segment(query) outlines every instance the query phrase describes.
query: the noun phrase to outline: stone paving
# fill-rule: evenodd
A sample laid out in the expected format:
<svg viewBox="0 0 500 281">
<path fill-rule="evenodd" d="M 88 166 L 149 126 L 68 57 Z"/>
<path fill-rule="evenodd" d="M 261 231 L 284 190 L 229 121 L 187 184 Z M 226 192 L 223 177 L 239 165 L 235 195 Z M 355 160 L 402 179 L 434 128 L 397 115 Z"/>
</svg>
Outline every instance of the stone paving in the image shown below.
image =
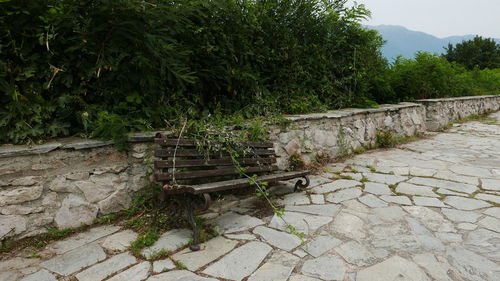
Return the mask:
<svg viewBox="0 0 500 281">
<path fill-rule="evenodd" d="M 273 188 L 274 193 L 280 194 L 277 201 L 286 208 L 284 216 L 260 216 L 255 197 L 239 198 L 231 196 L 215 204 L 211 211 L 201 216 L 216 224 L 221 235 L 204 243 L 201 251 L 193 252 L 185 248 L 190 238 L 190 231 L 182 229 L 168 231 L 151 247 L 142 251 L 146 257 L 164 248 L 170 252 L 170 257 L 155 261 L 134 257 L 127 248 L 138 234 L 117 226 L 102 226 L 49 245 L 34 258 L 26 258 L 23 254 L 0 261 L 0 280 L 128 280 L 166 281 L 171 280 L 285 280 L 296 281 L 341 280 L 371 281 L 376 280 L 487 280 L 500 281 L 500 124 L 475 122 L 454 125 L 448 132 L 428 135 L 420 140 L 388 150 L 378 150 L 358 155 L 341 163 L 329 164 L 323 173 L 312 177 L 310 189 L 299 193 L 287 193 L 292 185 L 288 183 Z M 305 241 L 287 232 L 287 224 L 293 225 L 297 231 L 305 234 Z M 500 112 L 490 115 L 500 121 Z"/>
</svg>

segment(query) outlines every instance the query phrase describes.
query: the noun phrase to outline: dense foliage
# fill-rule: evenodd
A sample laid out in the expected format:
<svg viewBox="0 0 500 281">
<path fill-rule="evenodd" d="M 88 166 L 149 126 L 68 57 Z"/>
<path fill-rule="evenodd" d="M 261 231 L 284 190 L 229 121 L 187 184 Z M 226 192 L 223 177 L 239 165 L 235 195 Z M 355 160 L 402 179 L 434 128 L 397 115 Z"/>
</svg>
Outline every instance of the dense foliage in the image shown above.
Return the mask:
<svg viewBox="0 0 500 281">
<path fill-rule="evenodd" d="M 273 113 L 301 113 L 352 106 L 368 106 L 377 105 L 372 101 L 385 102 L 419 98 L 498 92 L 498 70 L 466 72 L 463 68 L 433 56 L 423 55 L 415 60 L 399 60 L 390 67 L 379 52 L 383 41 L 377 33 L 360 25 L 358 21 L 370 14 L 363 6 L 346 6 L 347 0 L 127 0 L 0 0 L 0 143 L 17 143 L 78 134 L 108 138 L 122 136 L 129 131 L 162 127 L 183 117 L 198 119 L 211 115 L 238 116 L 245 118 Z M 479 90 L 461 84 L 472 82 Z"/>
<path fill-rule="evenodd" d="M 467 69 L 471 70 L 475 68 L 483 69 L 487 68 L 491 69 L 496 68 L 500 68 L 500 44 L 496 43 L 494 39 L 488 38 L 484 38 L 477 36 L 471 40 L 464 41 L 455 45 L 456 46 L 449 44 L 444 55 L 446 59 L 452 62 L 456 62 L 464 65 Z"/>
<path fill-rule="evenodd" d="M 374 93 L 377 102 L 393 102 L 432 98 L 465 96 L 474 95 L 491 95 L 500 93 L 500 68 L 489 70 L 490 69 L 468 71 L 463 65 L 448 61 L 444 58 L 439 56 L 426 53 L 417 53 L 414 59 L 408 59 L 400 57 L 386 70 L 381 78 L 377 81 Z"/>
<path fill-rule="evenodd" d="M 264 113 L 269 109 L 293 113 L 353 105 L 368 91 L 371 73 L 384 65 L 378 50 L 382 42 L 375 32 L 363 29 L 356 21 L 368 14 L 363 7 L 346 8 L 344 0 L 261 0 L 158 0 L 148 1 L 122 0 L 43 0 L 37 1 L 21 0 L 7 1 L 0 3 L 1 63 L 0 87 L 1 91 L 0 125 L 7 128 L 0 131 L 0 142 L 14 142 L 72 134 L 80 132 L 108 137 L 132 129 L 163 126 L 166 121 L 186 114 L 191 118 L 199 118 L 217 110 L 224 113 L 238 111 L 250 116 Z"/>
</svg>

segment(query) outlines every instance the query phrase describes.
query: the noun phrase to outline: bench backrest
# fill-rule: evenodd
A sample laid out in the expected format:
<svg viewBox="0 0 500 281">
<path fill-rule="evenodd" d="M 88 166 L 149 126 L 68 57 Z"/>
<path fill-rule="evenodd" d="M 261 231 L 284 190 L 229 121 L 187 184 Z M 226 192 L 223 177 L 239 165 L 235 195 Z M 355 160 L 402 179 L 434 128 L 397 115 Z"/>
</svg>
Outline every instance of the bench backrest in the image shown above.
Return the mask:
<svg viewBox="0 0 500 281">
<path fill-rule="evenodd" d="M 205 159 L 204 155 L 198 151 L 195 142 L 191 140 L 162 137 L 160 136 L 155 139 L 156 148 L 153 153 L 156 158 L 154 162 L 155 174 L 155 180 L 164 184 L 171 184 L 175 177 L 175 182 L 181 184 L 191 184 L 204 183 L 241 177 L 241 173 L 228 153 L 222 152 L 211 152 L 209 159 Z M 273 148 L 273 144 L 268 142 L 246 142 L 241 144 L 248 153 L 237 158 L 240 167 L 245 168 L 245 173 L 249 175 L 256 174 L 260 175 L 270 173 L 277 170 L 276 161 L 276 156 Z"/>
</svg>

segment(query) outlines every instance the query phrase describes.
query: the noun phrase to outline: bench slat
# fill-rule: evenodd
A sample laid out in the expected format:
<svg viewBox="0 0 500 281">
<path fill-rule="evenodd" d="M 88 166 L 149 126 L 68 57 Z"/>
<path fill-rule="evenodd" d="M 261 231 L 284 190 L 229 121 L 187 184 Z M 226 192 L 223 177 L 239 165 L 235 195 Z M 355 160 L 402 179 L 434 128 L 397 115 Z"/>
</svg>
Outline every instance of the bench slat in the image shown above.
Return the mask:
<svg viewBox="0 0 500 281">
<path fill-rule="evenodd" d="M 176 147 L 177 145 L 181 146 L 194 147 L 196 146 L 194 141 L 186 139 L 181 139 L 179 140 L 175 138 L 155 138 L 155 143 L 161 146 L 172 147 Z M 273 148 L 273 143 L 269 142 L 242 142 L 241 145 L 245 147 L 264 148 Z"/>
<path fill-rule="evenodd" d="M 208 160 L 196 159 L 177 159 L 175 162 L 175 168 L 198 167 L 202 167 L 225 166 L 233 166 L 234 164 L 231 158 L 224 158 L 222 159 L 212 159 Z M 239 158 L 237 162 L 241 165 L 249 165 L 268 164 L 272 164 L 276 163 L 276 158 Z M 153 163 L 155 168 L 170 168 L 174 167 L 173 160 L 157 160 Z"/>
<path fill-rule="evenodd" d="M 234 175 L 238 175 L 239 173 L 238 169 L 232 168 L 221 168 L 223 169 L 206 170 L 184 171 L 180 171 L 175 173 L 175 178 L 179 180 L 184 179 L 191 179 L 209 177 L 219 176 Z M 249 174 L 254 173 L 266 172 L 270 172 L 278 170 L 278 167 L 273 165 L 274 166 L 250 167 L 245 170 L 245 173 Z M 170 173 L 162 173 L 156 174 L 156 181 L 168 181 L 173 179 L 173 175 L 170 171 Z"/>
<path fill-rule="evenodd" d="M 164 189 L 165 194 L 178 194 L 187 192 L 194 194 L 200 194 L 231 189 L 251 186 L 249 179 L 245 178 L 240 179 L 228 180 L 226 181 L 209 183 L 192 186 L 183 186 L 176 188 L 168 189 Z M 264 182 L 273 183 L 278 181 L 282 181 L 309 175 L 310 171 L 300 171 L 286 172 L 275 174 L 265 175 L 257 177 L 257 182 Z"/>
<path fill-rule="evenodd" d="M 193 157 L 200 157 L 200 158 L 204 157 L 203 155 L 199 153 L 200 152 L 195 149 L 179 149 L 176 151 L 173 149 L 156 149 L 154 153 L 155 158 L 156 157 L 174 157 L 174 153 L 176 157 L 190 156 Z M 255 149 L 252 154 L 258 155 L 261 156 L 269 155 L 270 156 L 275 154 L 273 150 L 263 149 Z M 221 152 L 223 153 L 211 153 L 210 156 L 213 157 L 228 156 L 230 155 L 226 152 Z"/>
</svg>

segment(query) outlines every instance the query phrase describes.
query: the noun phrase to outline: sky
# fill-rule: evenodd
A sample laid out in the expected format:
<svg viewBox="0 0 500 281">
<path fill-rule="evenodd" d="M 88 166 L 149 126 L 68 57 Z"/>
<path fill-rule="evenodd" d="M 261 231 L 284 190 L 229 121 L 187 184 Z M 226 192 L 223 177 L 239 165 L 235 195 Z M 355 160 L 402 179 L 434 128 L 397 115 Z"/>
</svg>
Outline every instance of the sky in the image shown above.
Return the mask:
<svg viewBox="0 0 500 281">
<path fill-rule="evenodd" d="M 449 36 L 475 34 L 485 37 L 489 37 L 500 38 L 500 0 L 349 0 L 350 4 L 354 3 L 363 4 L 371 11 L 372 15 L 371 19 L 362 23 L 369 25 L 400 25 L 412 30 L 425 32 L 441 38 Z"/>
</svg>

